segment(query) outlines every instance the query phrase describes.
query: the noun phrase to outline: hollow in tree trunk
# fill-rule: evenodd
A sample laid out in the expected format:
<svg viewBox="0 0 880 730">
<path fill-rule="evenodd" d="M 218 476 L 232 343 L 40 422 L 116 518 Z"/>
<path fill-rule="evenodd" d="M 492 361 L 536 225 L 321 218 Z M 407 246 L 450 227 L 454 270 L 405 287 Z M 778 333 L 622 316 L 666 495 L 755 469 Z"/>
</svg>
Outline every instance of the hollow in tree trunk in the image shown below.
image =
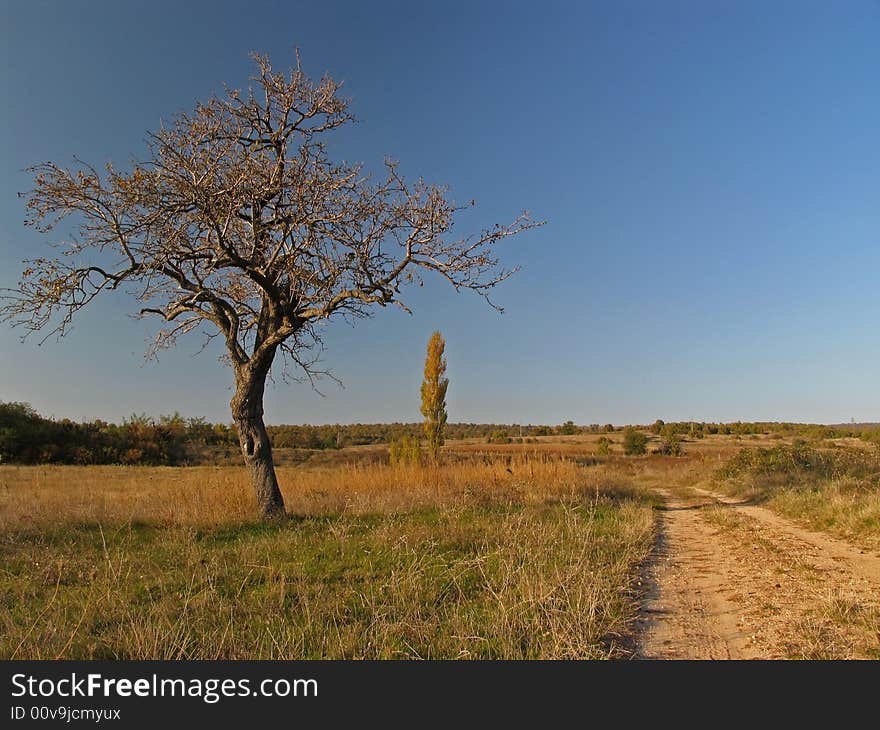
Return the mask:
<svg viewBox="0 0 880 730">
<path fill-rule="evenodd" d="M 255 370 L 250 369 L 236 373 L 236 392 L 231 402 L 232 415 L 238 429 L 240 444 L 244 460 L 249 469 L 260 512 L 263 518 L 273 518 L 283 516 L 285 512 L 284 501 L 278 485 L 272 455 L 271 445 L 263 419 L 263 398 L 268 368 Z"/>
</svg>

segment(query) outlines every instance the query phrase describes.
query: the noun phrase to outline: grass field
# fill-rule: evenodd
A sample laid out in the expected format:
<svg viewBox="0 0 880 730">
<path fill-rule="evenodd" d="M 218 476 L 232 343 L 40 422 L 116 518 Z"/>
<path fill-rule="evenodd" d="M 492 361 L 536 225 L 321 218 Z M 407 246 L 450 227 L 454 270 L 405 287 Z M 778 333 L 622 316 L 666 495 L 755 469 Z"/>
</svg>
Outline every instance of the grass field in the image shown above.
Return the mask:
<svg viewBox="0 0 880 730">
<path fill-rule="evenodd" d="M 319 454 L 297 466 L 278 467 L 290 518 L 275 524 L 258 523 L 245 469 L 233 466 L 176 468 L 40 466 L 0 466 L 0 658 L 619 658 L 633 653 L 634 619 L 645 590 L 640 581 L 657 533 L 657 508 L 664 490 L 702 486 L 748 497 L 802 523 L 863 544 L 876 544 L 880 535 L 880 460 L 875 452 L 845 445 L 802 445 L 779 439 L 718 437 L 686 442 L 684 457 L 624 457 L 615 432 L 610 456 L 596 457 L 596 436 L 546 439 L 536 444 L 487 445 L 475 441 L 450 444 L 439 467 L 386 466 L 376 446 Z"/>
<path fill-rule="evenodd" d="M 650 549 L 652 534 L 651 502 L 624 471 L 605 466 L 586 469 L 568 460 L 513 455 L 503 463 L 456 464 L 432 469 L 355 466 L 280 471 L 291 520 L 269 526 L 252 521 L 253 507 L 243 468 L 158 469 L 113 467 L 6 467 L 0 470 L 2 539 L 0 656 L 22 658 L 592 658 L 623 655 L 638 567 Z"/>
</svg>

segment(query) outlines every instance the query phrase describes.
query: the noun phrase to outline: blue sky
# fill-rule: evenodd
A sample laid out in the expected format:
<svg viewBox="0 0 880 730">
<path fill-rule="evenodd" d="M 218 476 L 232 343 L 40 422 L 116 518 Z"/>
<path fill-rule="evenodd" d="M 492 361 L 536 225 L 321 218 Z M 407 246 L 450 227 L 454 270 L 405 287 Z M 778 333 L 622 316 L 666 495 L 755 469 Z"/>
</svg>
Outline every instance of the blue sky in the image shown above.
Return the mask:
<svg viewBox="0 0 880 730">
<path fill-rule="evenodd" d="M 222 87 L 246 85 L 252 49 L 269 53 L 277 67 L 289 64 L 298 45 L 307 72 L 341 78 L 361 123 L 339 134 L 333 148 L 376 169 L 386 154 L 399 158 L 403 174 L 448 183 L 457 200 L 477 199 L 478 209 L 460 217 L 461 231 L 512 218 L 524 208 L 549 225 L 504 244 L 504 260 L 523 269 L 496 293 L 504 316 L 437 281 L 411 293 L 412 316 L 388 309 L 352 328 L 340 321 L 327 332 L 324 362 L 346 385 L 323 384 L 324 398 L 304 386 L 278 383 L 267 392 L 267 420 L 273 423 L 418 421 L 420 371 L 429 334 L 439 327 L 447 338 L 450 420 L 473 422 L 649 422 L 655 419 L 843 421 L 880 420 L 880 7 L 875 0 L 836 2 L 442 2 L 32 2 L 2 0 L 2 167 L 0 171 L 0 286 L 14 286 L 22 259 L 45 251 L 46 238 L 22 226 L 23 206 L 15 194 L 30 187 L 22 168 L 43 160 L 125 161 L 142 152 L 145 131 Z M 133 412 L 186 414 L 227 422 L 232 374 L 194 339 L 153 363 L 142 360 L 149 329 L 126 315 L 133 307 L 121 297 L 94 304 L 64 341 L 19 343 L 19 332 L 0 326 L 0 400 L 22 400 L 55 417 L 120 419 Z"/>
</svg>

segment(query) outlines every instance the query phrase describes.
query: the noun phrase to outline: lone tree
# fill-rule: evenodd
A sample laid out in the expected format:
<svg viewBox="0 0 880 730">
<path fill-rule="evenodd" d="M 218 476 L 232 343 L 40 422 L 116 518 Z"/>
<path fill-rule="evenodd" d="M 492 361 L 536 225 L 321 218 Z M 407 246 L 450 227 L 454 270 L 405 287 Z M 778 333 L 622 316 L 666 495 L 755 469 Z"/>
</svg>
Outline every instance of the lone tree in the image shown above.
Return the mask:
<svg viewBox="0 0 880 730">
<path fill-rule="evenodd" d="M 163 320 L 149 353 L 174 345 L 180 336 L 197 330 L 209 338 L 221 335 L 236 382 L 231 408 L 262 516 L 271 517 L 285 512 L 262 415 L 266 379 L 278 355 L 312 381 L 321 344 L 319 328 L 330 319 L 367 317 L 376 307 L 394 303 L 409 311 L 400 297 L 403 285 L 421 282 L 420 274 L 429 270 L 447 279 L 456 290 L 469 289 L 487 298 L 491 289 L 514 273 L 500 266 L 493 247 L 502 239 L 538 225 L 524 213 L 508 225 L 498 225 L 466 238 L 450 237 L 454 216 L 464 207 L 451 202 L 446 189 L 423 181 L 406 182 L 391 159 L 377 180 L 365 175 L 360 165 L 330 160 L 323 141 L 326 135 L 352 121 L 348 100 L 340 96 L 340 84 L 327 76 L 316 82 L 304 74 L 299 63 L 289 73 L 275 72 L 266 56 L 253 54 L 256 67 L 252 88 L 216 95 L 148 135 L 146 155 L 124 172 L 109 165 L 102 171 L 77 159 L 70 169 L 46 162 L 31 168 L 36 184 L 27 194 L 27 224 L 46 234 L 69 215 L 79 224 L 77 236 L 61 237 L 54 257 L 29 260 L 17 288 L 7 293 L 1 312 L 4 319 L 28 329 L 63 335 L 74 316 L 101 293 L 125 290 L 138 302 L 136 314 Z"/>
<path fill-rule="evenodd" d="M 424 371 L 424 378 L 421 388 L 421 412 L 425 419 L 424 430 L 431 459 L 436 463 L 440 448 L 444 443 L 444 434 L 447 417 L 445 398 L 449 382 L 444 376 L 446 372 L 445 341 L 440 332 L 435 330 L 428 343 Z"/>
</svg>

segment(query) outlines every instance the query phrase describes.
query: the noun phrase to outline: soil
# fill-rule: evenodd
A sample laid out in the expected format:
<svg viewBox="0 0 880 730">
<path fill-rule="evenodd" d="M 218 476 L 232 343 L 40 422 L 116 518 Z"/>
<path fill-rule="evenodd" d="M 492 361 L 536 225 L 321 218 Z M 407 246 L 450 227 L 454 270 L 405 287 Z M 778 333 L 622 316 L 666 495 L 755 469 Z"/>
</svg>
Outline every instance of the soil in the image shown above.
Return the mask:
<svg viewBox="0 0 880 730">
<path fill-rule="evenodd" d="M 636 657 L 650 659 L 880 658 L 880 556 L 829 536 L 803 528 L 761 506 L 691 487 L 661 490 L 666 504 L 660 508 L 656 544 L 643 581 L 646 591 L 637 624 Z"/>
</svg>

